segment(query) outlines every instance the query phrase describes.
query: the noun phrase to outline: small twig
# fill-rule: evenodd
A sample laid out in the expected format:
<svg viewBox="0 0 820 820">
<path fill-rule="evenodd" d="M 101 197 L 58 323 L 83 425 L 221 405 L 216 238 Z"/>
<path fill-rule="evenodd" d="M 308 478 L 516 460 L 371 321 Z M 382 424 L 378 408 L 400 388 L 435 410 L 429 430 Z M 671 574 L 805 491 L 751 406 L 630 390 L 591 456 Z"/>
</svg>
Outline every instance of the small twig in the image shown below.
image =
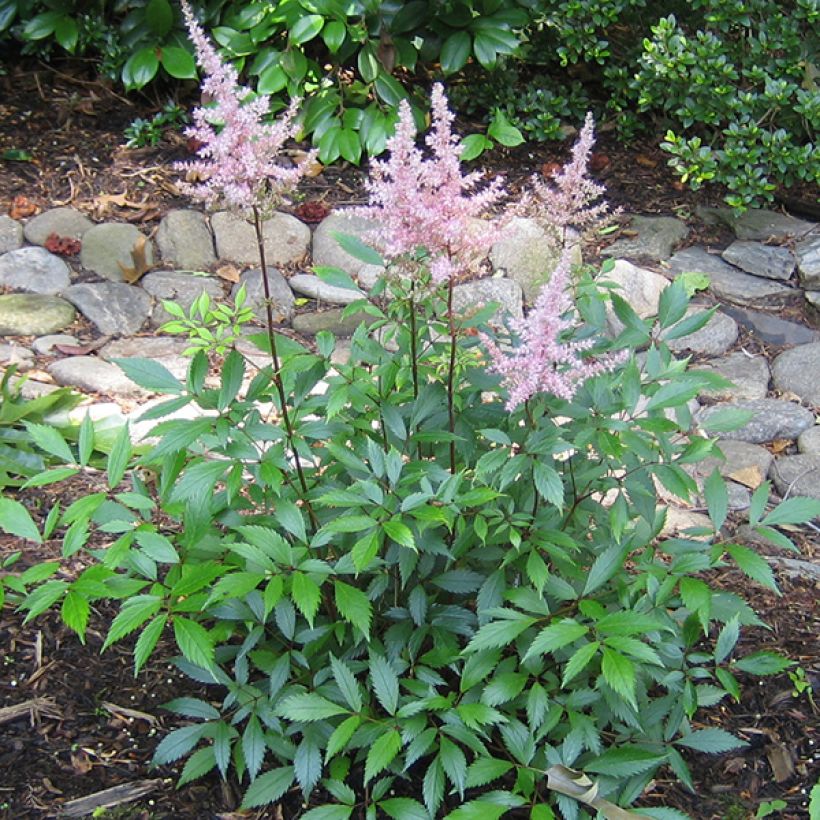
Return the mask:
<svg viewBox="0 0 820 820">
<path fill-rule="evenodd" d="M 53 699 L 46 697 L 38 697 L 16 704 L 0 708 L 0 725 L 17 719 L 28 714 L 33 725 L 41 715 L 53 718 L 59 718 L 61 715 Z"/>
</svg>

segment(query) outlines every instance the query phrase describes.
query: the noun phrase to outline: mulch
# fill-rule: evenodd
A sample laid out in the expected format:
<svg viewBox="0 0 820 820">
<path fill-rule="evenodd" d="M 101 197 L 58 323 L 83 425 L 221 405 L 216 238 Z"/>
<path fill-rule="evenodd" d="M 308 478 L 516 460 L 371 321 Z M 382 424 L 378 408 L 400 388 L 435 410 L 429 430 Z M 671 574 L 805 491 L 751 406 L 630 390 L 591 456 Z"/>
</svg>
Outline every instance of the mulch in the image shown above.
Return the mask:
<svg viewBox="0 0 820 820">
<path fill-rule="evenodd" d="M 18 820 L 90 812 L 89 803 L 71 803 L 104 790 L 120 788 L 106 799 L 113 806 L 125 796 L 137 796 L 104 816 L 138 818 L 294 817 L 301 795 L 290 795 L 282 805 L 258 812 L 237 812 L 242 788 L 210 776 L 177 790 L 174 785 L 181 766 L 152 770 L 149 761 L 159 738 L 184 722 L 161 708 L 171 698 L 203 693 L 168 663 L 151 663 L 134 679 L 129 641 L 99 653 L 113 610 L 105 605 L 94 611 L 85 646 L 51 612 L 25 625 L 22 616 L 7 606 L 0 611 L 0 817 Z M 13 66 L 0 83 L 0 150 L 27 150 L 32 161 L 0 162 L 0 213 L 6 213 L 14 198 L 22 195 L 40 209 L 68 203 L 99 219 L 129 220 L 151 232 L 167 209 L 189 205 L 177 195 L 171 163 L 188 157 L 184 138 L 170 132 L 156 148 L 126 150 L 122 130 L 137 116 L 150 117 L 165 100 L 126 99 L 73 67 L 58 73 L 41 65 Z M 698 712 L 699 721 L 731 731 L 749 743 L 743 750 L 716 756 L 687 753 L 697 787 L 694 796 L 667 774 L 655 780 L 642 801 L 645 805 L 677 807 L 697 820 L 753 818 L 761 801 L 783 800 L 787 806 L 777 816 L 789 820 L 807 817 L 808 792 L 820 776 L 820 618 L 817 581 L 778 573 L 782 597 L 754 585 L 734 570 L 713 574 L 713 583 L 743 594 L 769 627 L 745 630 L 737 651 L 741 655 L 765 647 L 791 656 L 814 685 L 815 699 L 796 693 L 788 675 L 744 679 L 742 699 Z M 720 192 L 693 193 L 676 184 L 663 156 L 653 145 L 625 148 L 606 132 L 599 139 L 600 173 L 613 203 L 633 212 L 672 214 L 688 220 L 694 242 L 725 245 L 726 235 L 720 228 L 703 224 L 696 216 L 697 205 L 720 203 Z M 329 169 L 307 182 L 295 207 L 335 206 L 363 201 L 363 170 L 345 166 Z M 543 165 L 566 158 L 565 147 L 524 146 L 481 158 L 490 175 L 504 174 L 512 192 Z M 54 557 L 54 544 L 27 548 L 22 565 Z M 28 496 L 33 512 L 45 513 L 54 499 L 45 494 Z M 14 538 L 0 537 L 0 559 L 17 548 Z M 816 535 L 809 532 L 808 551 L 817 551 Z"/>
</svg>

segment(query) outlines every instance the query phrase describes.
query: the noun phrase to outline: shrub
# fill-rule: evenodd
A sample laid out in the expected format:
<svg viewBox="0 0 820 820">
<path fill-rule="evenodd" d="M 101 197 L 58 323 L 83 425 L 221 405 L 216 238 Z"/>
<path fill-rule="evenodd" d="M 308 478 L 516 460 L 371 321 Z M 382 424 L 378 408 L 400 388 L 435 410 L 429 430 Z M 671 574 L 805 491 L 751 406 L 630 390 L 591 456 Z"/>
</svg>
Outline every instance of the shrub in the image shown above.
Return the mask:
<svg viewBox="0 0 820 820">
<path fill-rule="evenodd" d="M 755 582 L 777 588 L 765 559 L 723 537 L 728 495 L 717 471 L 705 483 L 711 525 L 673 537 L 662 536 L 666 513 L 656 483 L 684 499 L 697 491 L 686 467 L 714 451 L 713 442 L 692 434 L 687 402 L 716 378 L 674 359 L 665 342 L 704 325 L 710 313 L 689 316 L 683 283 L 666 288 L 655 320 L 640 320 L 624 301 L 581 275 L 573 308 L 555 276 L 535 314 L 519 326 L 521 344 L 531 345 L 530 321 L 550 332 L 549 345 L 534 344 L 520 360 L 520 372 L 549 372 L 568 384 L 561 397 L 537 391 L 507 393 L 520 383 L 515 372 L 492 376 L 481 337 L 493 307 L 464 318 L 453 312 L 454 277 L 463 261 L 453 256 L 442 222 L 431 254 L 410 245 L 390 196 L 401 179 L 409 204 L 440 191 L 440 207 L 454 218 L 482 200 L 457 169 L 458 148 L 439 99 L 427 159 L 414 147 L 410 110 L 405 105 L 390 157 L 373 182 L 371 209 L 384 207 L 385 231 L 376 238 L 388 257 L 348 239 L 344 245 L 369 263 L 387 262 L 389 273 L 350 312 L 365 310 L 374 321 L 354 332 L 347 363 L 331 364 L 336 339 L 321 332 L 310 349 L 269 329 L 252 340 L 273 355 L 271 365 L 257 370 L 234 349 L 225 356 L 218 385 L 205 384 L 210 365 L 203 350 L 195 354 L 184 382 L 150 360 L 122 360 L 130 379 L 169 398 L 143 415 L 158 422 L 152 448 L 128 471 L 130 441 L 122 434 L 108 461 L 108 488 L 50 516 L 49 538 L 62 534 L 64 556 L 84 550 L 90 565 L 74 578 L 55 561 L 30 583 L 20 606 L 30 619 L 61 601 L 64 621 L 83 635 L 91 602 L 105 598 L 120 602 L 103 648 L 134 635 L 135 674 L 149 661 L 163 632 L 172 632 L 180 653 L 176 666 L 213 693 L 205 698 L 179 697 L 166 706 L 192 722 L 162 738 L 155 755 L 157 765 L 186 759 L 179 785 L 214 771 L 242 782 L 246 809 L 280 801 L 296 786 L 311 818 L 349 818 L 357 810 L 400 818 L 483 818 L 524 811 L 534 818 L 589 816 L 575 802 L 631 804 L 662 765 L 692 786 L 682 749 L 719 753 L 744 744 L 719 728 L 692 729 L 697 709 L 740 696 L 737 671 L 772 675 L 789 664 L 770 652 L 739 658 L 732 654 L 742 626 L 760 622 L 741 597 L 709 586 L 709 570 L 733 562 Z M 782 546 L 791 544 L 775 527 L 818 513 L 816 503 L 792 498 L 768 513 L 766 485 L 754 493 L 750 524 Z M 602 336 L 609 301 L 626 329 L 611 343 Z M 489 354 L 499 368 L 517 340 L 502 332 Z M 618 366 L 611 354 L 635 348 L 646 352 Z M 189 405 L 201 411 L 193 420 L 174 419 L 172 413 Z M 578 769 L 594 777 L 601 793 L 589 792 Z M 106 534 L 106 546 L 88 546 L 97 532 Z M 336 271 L 334 282 L 354 284 Z"/>
</svg>

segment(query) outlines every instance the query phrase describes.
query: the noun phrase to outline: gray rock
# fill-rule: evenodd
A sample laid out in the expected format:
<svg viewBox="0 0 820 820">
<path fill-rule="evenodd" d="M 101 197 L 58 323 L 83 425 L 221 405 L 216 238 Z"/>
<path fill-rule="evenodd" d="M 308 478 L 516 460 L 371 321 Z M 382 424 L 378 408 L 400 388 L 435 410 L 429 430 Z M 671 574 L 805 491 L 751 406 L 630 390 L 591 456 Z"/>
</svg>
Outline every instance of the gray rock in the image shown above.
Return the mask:
<svg viewBox="0 0 820 820">
<path fill-rule="evenodd" d="M 366 297 L 365 293 L 360 290 L 350 289 L 329 285 L 317 276 L 306 274 L 295 274 L 288 279 L 288 283 L 294 292 L 319 300 L 335 304 L 346 305 Z"/>
<path fill-rule="evenodd" d="M 56 345 L 60 345 L 77 346 L 79 342 L 76 337 L 64 334 L 52 335 L 40 336 L 32 342 L 32 349 L 36 354 L 45 356 L 50 355 L 54 355 L 53 350 Z"/>
<path fill-rule="evenodd" d="M 771 467 L 770 475 L 780 495 L 801 496 L 820 499 L 820 456 L 808 454 L 782 456 L 776 459 Z"/>
<path fill-rule="evenodd" d="M 190 359 L 182 354 L 188 346 L 186 338 L 176 338 L 164 336 L 155 337 L 134 337 L 115 340 L 109 343 L 99 350 L 99 355 L 107 361 L 123 358 L 147 358 L 159 361 L 163 365 L 177 378 L 184 379 L 187 373 Z"/>
<path fill-rule="evenodd" d="M 29 220 L 24 227 L 24 234 L 27 241 L 33 244 L 43 246 L 49 235 L 53 233 L 62 238 L 82 239 L 84 234 L 95 225 L 90 219 L 76 209 L 69 207 L 57 207 L 43 212 Z"/>
<path fill-rule="evenodd" d="M 795 257 L 787 247 L 766 245 L 760 242 L 744 241 L 737 240 L 722 252 L 722 256 L 724 260 L 751 274 L 762 277 L 785 281 L 790 279 L 795 269 Z"/>
<path fill-rule="evenodd" d="M 719 359 L 715 359 L 704 368 L 715 372 L 732 382 L 732 386 L 723 389 L 709 390 L 702 394 L 705 397 L 725 401 L 753 401 L 765 398 L 767 394 L 770 377 L 769 367 L 766 358 L 762 356 L 750 356 L 740 351 Z"/>
<path fill-rule="evenodd" d="M 5 253 L 20 248 L 23 243 L 23 225 L 7 215 L 0 215 L 0 253 Z"/>
<path fill-rule="evenodd" d="M 603 255 L 613 257 L 653 261 L 665 260 L 671 256 L 673 247 L 684 240 L 689 233 L 689 229 L 683 221 L 674 217 L 656 216 L 634 216 L 631 221 L 630 229 L 637 232 L 637 236 L 621 238 L 608 247 L 602 250 Z"/>
<path fill-rule="evenodd" d="M 772 373 L 774 385 L 778 390 L 794 394 L 807 403 L 820 407 L 820 343 L 812 343 L 799 346 L 786 351 L 777 356 L 772 363 Z"/>
<path fill-rule="evenodd" d="M 820 564 L 814 563 L 808 561 L 780 556 L 767 556 L 767 560 L 776 566 L 780 567 L 782 572 L 789 577 L 806 578 L 816 583 L 820 583 Z"/>
<path fill-rule="evenodd" d="M 820 333 L 809 328 L 804 325 L 782 319 L 769 313 L 752 310 L 731 305 L 724 305 L 722 310 L 762 341 L 777 345 L 800 345 L 820 340 Z"/>
<path fill-rule="evenodd" d="M 357 275 L 356 279 L 359 285 L 364 291 L 369 292 L 384 275 L 386 271 L 385 267 L 378 265 L 366 264 L 361 267 Z"/>
<path fill-rule="evenodd" d="M 321 331 L 329 331 L 338 336 L 351 336 L 361 323 L 369 324 L 375 319 L 367 314 L 359 313 L 343 318 L 343 308 L 334 308 L 327 311 L 297 314 L 293 317 L 292 326 L 295 331 L 309 335 L 315 335 Z"/>
<path fill-rule="evenodd" d="M 38 398 L 42 396 L 48 395 L 60 389 L 58 386 L 39 382 L 27 377 L 12 375 L 9 381 L 10 386 L 19 390 L 22 398 L 28 400 Z M 4 374 L 0 371 L 0 378 Z"/>
<path fill-rule="evenodd" d="M 717 311 L 703 328 L 686 336 L 668 341 L 668 346 L 672 351 L 677 352 L 689 351 L 711 356 L 715 356 L 723 354 L 734 344 L 738 337 L 738 325 L 733 319 L 721 311 Z M 687 315 L 700 312 L 701 308 L 693 307 L 687 311 Z"/>
<path fill-rule="evenodd" d="M 763 209 L 750 209 L 733 219 L 733 227 L 738 238 L 742 240 L 750 240 L 765 241 L 769 239 L 777 240 L 791 238 L 801 239 L 816 226 L 811 223 L 784 214 Z"/>
<path fill-rule="evenodd" d="M 187 313 L 194 301 L 205 291 L 214 300 L 219 302 L 225 300 L 225 294 L 221 281 L 217 278 L 200 276 L 189 273 L 170 271 L 157 271 L 146 274 L 140 281 L 142 288 L 156 300 L 150 318 L 151 326 L 158 327 L 173 318 L 162 305 L 163 301 L 174 301 Z"/>
<path fill-rule="evenodd" d="M 70 269 L 62 259 L 42 248 L 29 246 L 3 254 L 0 258 L 0 285 L 18 290 L 49 295 L 58 294 L 70 284 Z"/>
<path fill-rule="evenodd" d="M 69 301 L 104 334 L 133 335 L 142 327 L 148 317 L 151 307 L 151 300 L 147 293 L 138 287 L 120 283 L 105 282 L 107 283 L 88 283 L 71 286 L 64 291 L 64 297 Z"/>
<path fill-rule="evenodd" d="M 267 266 L 288 264 L 302 260 L 308 251 L 311 235 L 309 227 L 289 214 L 276 212 L 263 223 L 263 238 Z M 230 212 L 223 211 L 212 214 L 211 223 L 218 258 L 242 264 L 260 265 L 260 261 L 255 231 L 251 223 Z"/>
<path fill-rule="evenodd" d="M 526 302 L 532 304 L 536 299 L 541 288 L 550 278 L 562 255 L 561 240 L 557 230 L 547 231 L 533 219 L 525 217 L 513 217 L 503 230 L 502 237 L 491 248 L 489 258 L 494 270 L 504 272 L 506 276 L 520 285 Z M 579 265 L 582 261 L 580 246 L 576 240 L 570 249 L 572 265 Z"/>
<path fill-rule="evenodd" d="M 628 302 L 639 317 L 644 318 L 657 314 L 661 294 L 670 282 L 663 276 L 620 259 L 615 261 L 613 270 L 599 276 L 599 281 L 613 283 L 619 285 L 617 293 Z M 615 336 L 623 330 L 624 325 L 615 315 L 611 305 L 607 305 L 607 322 L 610 332 Z"/>
<path fill-rule="evenodd" d="M 494 302 L 498 304 L 498 308 L 490 320 L 490 324 L 502 326 L 507 318 L 519 319 L 523 317 L 523 292 L 521 287 L 518 283 L 508 279 L 494 277 L 476 280 L 455 286 L 453 290 L 453 308 L 455 313 L 461 316 L 465 316 L 484 306 Z"/>
<path fill-rule="evenodd" d="M 820 313 L 820 291 L 806 291 L 804 295 L 809 309 L 814 312 Z"/>
<path fill-rule="evenodd" d="M 799 435 L 797 443 L 798 449 L 800 453 L 820 456 L 820 426 L 815 425 Z"/>
<path fill-rule="evenodd" d="M 670 270 L 676 275 L 686 272 L 703 273 L 708 275 L 711 283 L 710 288 L 713 294 L 721 299 L 747 306 L 765 306 L 780 305 L 795 295 L 795 291 L 774 281 L 746 274 L 725 262 L 718 256 L 709 253 L 701 247 L 691 247 L 678 252 L 669 261 Z"/>
<path fill-rule="evenodd" d="M 379 226 L 375 221 L 353 216 L 346 215 L 342 212 L 334 212 L 325 218 L 314 230 L 312 244 L 312 260 L 314 265 L 338 267 L 355 277 L 366 264 L 343 250 L 334 237 L 334 233 L 339 233 L 353 235 L 369 245 L 373 244 L 373 231 Z"/>
<path fill-rule="evenodd" d="M 0 343 L 0 366 L 5 367 L 11 365 L 15 365 L 20 372 L 31 369 L 34 365 L 34 355 L 30 350 L 23 346 L 12 343 Z"/>
<path fill-rule="evenodd" d="M 132 252 L 145 237 L 135 226 L 124 223 L 104 223 L 92 227 L 84 234 L 80 259 L 82 266 L 113 282 L 122 282 L 124 278 L 122 266 L 128 268 L 135 266 Z M 153 245 L 150 240 L 146 240 L 144 248 L 145 263 L 149 265 L 153 264 L 154 258 Z"/>
<path fill-rule="evenodd" d="M 276 268 L 268 267 L 268 279 L 274 323 L 288 323 L 293 315 L 295 299 L 293 293 L 284 276 Z M 231 295 L 234 300 L 241 285 L 245 285 L 247 297 L 245 305 L 253 309 L 258 320 L 264 324 L 267 320 L 265 293 L 260 268 L 243 273 L 240 277 L 240 282 L 234 285 Z"/>
<path fill-rule="evenodd" d="M 70 303 L 63 299 L 53 296 L 37 294 L 12 294 L 0 296 L 0 335 L 31 335 L 38 336 L 52 333 L 62 330 L 76 320 L 76 312 Z"/>
<path fill-rule="evenodd" d="M 719 434 L 724 439 L 738 440 L 758 444 L 781 439 L 795 439 L 803 432 L 815 424 L 815 417 L 812 412 L 793 402 L 774 399 L 760 399 L 762 400 L 726 403 L 703 408 L 697 415 L 696 420 L 702 424 L 717 413 L 728 409 L 752 411 L 754 415 L 748 423 L 739 429 Z"/>
<path fill-rule="evenodd" d="M 730 477 L 734 474 L 752 469 L 758 471 L 760 482 L 766 479 L 774 457 L 768 449 L 759 445 L 739 440 L 719 440 L 718 445 L 725 458 L 711 457 L 706 459 L 696 465 L 696 474 L 705 478 L 711 474 L 716 467 L 723 477 Z"/>
<path fill-rule="evenodd" d="M 161 221 L 157 233 L 156 238 L 162 260 L 176 267 L 191 270 L 206 269 L 216 263 L 213 238 L 204 215 L 199 211 L 187 209 L 170 210 Z"/>
<path fill-rule="evenodd" d="M 810 290 L 820 290 L 820 235 L 808 238 L 804 241 L 796 244 L 795 253 L 800 280 L 804 287 Z"/>
<path fill-rule="evenodd" d="M 144 395 L 145 391 L 125 376 L 121 369 L 115 365 L 92 356 L 77 356 L 54 361 L 48 366 L 48 370 L 57 384 L 74 387 L 87 391 L 107 395 L 135 396 Z"/>
</svg>

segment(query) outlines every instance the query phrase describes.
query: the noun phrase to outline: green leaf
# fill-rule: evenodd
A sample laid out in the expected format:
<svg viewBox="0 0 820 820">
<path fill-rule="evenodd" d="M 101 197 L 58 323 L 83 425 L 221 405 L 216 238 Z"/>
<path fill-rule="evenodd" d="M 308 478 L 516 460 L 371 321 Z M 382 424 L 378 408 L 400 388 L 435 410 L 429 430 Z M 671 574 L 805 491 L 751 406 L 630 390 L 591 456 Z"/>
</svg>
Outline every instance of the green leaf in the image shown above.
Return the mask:
<svg viewBox="0 0 820 820">
<path fill-rule="evenodd" d="M 398 707 L 399 693 L 399 681 L 396 673 L 388 661 L 380 655 L 371 654 L 369 669 L 374 693 L 383 707 L 390 715 L 394 715 Z"/>
<path fill-rule="evenodd" d="M 300 820 L 348 820 L 350 817 L 355 807 L 353 806 L 338 804 L 333 804 L 314 808 L 300 815 Z"/>
<path fill-rule="evenodd" d="M 439 746 L 439 756 L 445 773 L 462 798 L 466 787 L 467 764 L 465 756 L 460 747 L 451 740 L 442 735 Z"/>
<path fill-rule="evenodd" d="M 291 597 L 294 604 L 305 617 L 310 625 L 313 626 L 313 621 L 318 610 L 321 597 L 320 587 L 309 577 L 303 573 L 299 572 L 294 572 L 292 576 L 292 582 Z"/>
<path fill-rule="evenodd" d="M 568 683 L 584 670 L 596 655 L 600 646 L 600 642 L 593 642 L 583 646 L 574 653 L 567 664 L 564 671 L 561 684 L 562 688 L 566 687 Z"/>
<path fill-rule="evenodd" d="M 430 820 L 430 816 L 426 809 L 417 801 L 411 798 L 403 797 L 393 797 L 379 802 L 377 807 L 394 820 Z"/>
<path fill-rule="evenodd" d="M 809 812 L 809 820 L 820 820 L 820 780 L 812 788 L 810 793 Z"/>
<path fill-rule="evenodd" d="M 750 578 L 778 593 L 779 591 L 772 569 L 766 560 L 751 548 L 734 544 L 728 544 L 726 549 L 741 570 Z"/>
<path fill-rule="evenodd" d="M 445 782 L 445 777 L 439 756 L 436 756 L 431 762 L 427 769 L 423 779 L 422 788 L 423 799 L 426 807 L 431 816 L 436 817 L 440 805 L 443 797 Z"/>
<path fill-rule="evenodd" d="M 747 742 L 737 738 L 725 730 L 717 728 L 708 728 L 706 729 L 698 730 L 674 741 L 674 743 L 700 752 L 716 754 L 748 746 Z"/>
<path fill-rule="evenodd" d="M 465 784 L 467 788 L 474 788 L 483 786 L 503 776 L 513 768 L 513 764 L 511 762 L 483 756 L 478 758 L 468 767 Z"/>
<path fill-rule="evenodd" d="M 339 21 L 335 20 L 326 23 L 321 33 L 322 38 L 329 51 L 334 54 L 339 51 L 345 40 L 347 30 L 345 24 Z"/>
<path fill-rule="evenodd" d="M 0 529 L 10 534 L 38 543 L 42 543 L 41 535 L 31 516 L 23 505 L 19 502 L 9 498 L 0 497 Z"/>
<path fill-rule="evenodd" d="M 271 95 L 276 94 L 286 87 L 289 81 L 288 75 L 280 65 L 271 65 L 266 68 L 260 73 L 256 89 L 258 94 L 265 95 Z"/>
<path fill-rule="evenodd" d="M 150 82 L 155 76 L 160 66 L 155 47 L 147 47 L 136 51 L 126 62 L 122 70 L 122 80 L 128 91 L 141 88 Z"/>
<path fill-rule="evenodd" d="M 536 622 L 536 618 L 525 617 L 512 620 L 494 621 L 483 626 L 473 637 L 464 651 L 465 654 L 483 650 L 501 648 L 511 644 L 519 635 Z"/>
<path fill-rule="evenodd" d="M 804 524 L 820 516 L 820 503 L 817 499 L 805 497 L 796 497 L 787 499 L 781 502 L 765 517 L 761 523 L 768 526 Z"/>
<path fill-rule="evenodd" d="M 462 152 L 460 158 L 462 161 L 467 162 L 476 159 L 486 150 L 493 148 L 493 142 L 482 134 L 471 134 L 461 141 Z"/>
<path fill-rule="evenodd" d="M 256 715 L 251 715 L 242 734 L 242 749 L 243 755 L 250 779 L 254 781 L 262 765 L 266 750 L 265 737 L 264 732 Z"/>
<path fill-rule="evenodd" d="M 163 67 L 170 76 L 176 79 L 193 79 L 197 77 L 196 64 L 193 55 L 186 49 L 176 46 L 166 46 L 162 46 L 160 60 Z"/>
<path fill-rule="evenodd" d="M 718 470 L 714 469 L 704 483 L 704 494 L 710 517 L 717 533 L 725 522 L 728 512 L 728 492 L 726 483 Z"/>
<path fill-rule="evenodd" d="M 334 678 L 345 700 L 354 712 L 361 712 L 363 707 L 361 691 L 355 677 L 347 665 L 342 661 L 331 655 L 331 666 Z"/>
<path fill-rule="evenodd" d="M 119 366 L 126 376 L 141 387 L 151 391 L 166 394 L 178 395 L 183 392 L 184 386 L 170 371 L 156 360 L 144 358 L 115 358 L 111 361 Z"/>
<path fill-rule="evenodd" d="M 173 544 L 167 537 L 155 532 L 139 530 L 135 533 L 134 537 L 144 553 L 158 563 L 179 564 L 180 558 Z"/>
<path fill-rule="evenodd" d="M 717 409 L 708 413 L 704 416 L 699 417 L 698 422 L 699 426 L 705 431 L 718 433 L 732 431 L 743 427 L 755 416 L 755 412 L 751 410 L 738 409 L 734 408 L 728 408 L 724 409 Z"/>
<path fill-rule="evenodd" d="M 359 261 L 369 264 L 381 266 L 385 264 L 384 260 L 380 254 L 374 249 L 361 240 L 359 237 L 339 232 L 333 232 L 333 237 L 346 253 L 352 256 Z"/>
<path fill-rule="evenodd" d="M 108 486 L 113 490 L 119 485 L 125 473 L 130 458 L 132 453 L 132 448 L 129 428 L 127 424 L 122 427 L 118 433 L 108 457 L 106 469 Z"/>
<path fill-rule="evenodd" d="M 585 597 L 608 581 L 623 566 L 623 562 L 629 550 L 615 542 L 605 549 L 594 561 L 587 576 L 583 592 Z"/>
<path fill-rule="evenodd" d="M 177 783 L 177 788 L 205 775 L 216 767 L 216 760 L 213 746 L 208 746 L 199 749 L 189 756 Z"/>
<path fill-rule="evenodd" d="M 309 41 L 314 38 L 321 32 L 324 25 L 324 18 L 319 14 L 309 14 L 299 18 L 289 31 L 289 42 L 293 44 L 299 45 Z"/>
<path fill-rule="evenodd" d="M 633 745 L 627 744 L 611 748 L 584 766 L 584 771 L 589 771 L 615 778 L 628 778 L 654 769 L 666 762 L 667 755 L 647 750 Z"/>
<path fill-rule="evenodd" d="M 152 32 L 156 35 L 158 39 L 162 38 L 169 32 L 173 25 L 173 12 L 168 0 L 150 0 L 145 7 L 145 19 Z"/>
<path fill-rule="evenodd" d="M 483 800 L 473 800 L 462 805 L 445 816 L 444 820 L 497 820 L 503 816 L 510 808 L 505 805 L 500 805 Z"/>
<path fill-rule="evenodd" d="M 278 715 L 292 721 L 303 722 L 311 722 L 318 721 L 346 713 L 346 709 L 315 693 L 307 693 L 289 696 L 278 707 L 276 711 Z"/>
<path fill-rule="evenodd" d="M 396 729 L 391 729 L 376 740 L 371 746 L 366 757 L 364 780 L 366 784 L 382 771 L 389 766 L 400 750 L 402 746 L 401 734 Z"/>
<path fill-rule="evenodd" d="M 47 11 L 33 17 L 26 22 L 23 32 L 23 38 L 27 40 L 38 40 L 43 39 L 51 35 L 54 31 L 55 27 L 62 16 L 61 12 L 53 11 Z"/>
<path fill-rule="evenodd" d="M 714 655 L 715 663 L 719 664 L 724 662 L 728 658 L 736 644 L 739 637 L 740 628 L 739 617 L 736 615 L 722 628 L 717 638 Z"/>
<path fill-rule="evenodd" d="M 563 508 L 564 498 L 564 488 L 562 478 L 553 467 L 538 461 L 533 461 L 533 479 L 538 492 L 544 500 L 553 505 L 560 510 Z"/>
<path fill-rule="evenodd" d="M 176 616 L 173 621 L 174 633 L 176 643 L 185 658 L 195 665 L 209 670 L 214 664 L 214 644 L 211 635 L 201 624 L 187 618 Z"/>
<path fill-rule="evenodd" d="M 439 58 L 442 71 L 446 74 L 457 72 L 463 68 L 470 56 L 472 47 L 472 39 L 468 31 L 460 30 L 449 36 L 442 45 Z"/>
<path fill-rule="evenodd" d="M 382 527 L 385 532 L 392 540 L 401 545 L 416 550 L 415 539 L 411 530 L 401 521 L 397 519 L 392 519 L 382 523 Z"/>
<path fill-rule="evenodd" d="M 56 456 L 59 460 L 68 464 L 75 464 L 75 458 L 70 448 L 63 437 L 57 429 L 48 425 L 26 422 L 25 426 L 35 444 L 39 447 L 52 455 Z"/>
<path fill-rule="evenodd" d="M 625 656 L 604 645 L 602 652 L 601 672 L 604 680 L 614 691 L 622 696 L 633 708 L 637 710 L 637 704 L 635 695 L 636 679 L 634 664 Z"/>
<path fill-rule="evenodd" d="M 543 629 L 534 640 L 523 659 L 525 662 L 534 655 L 552 653 L 578 640 L 589 632 L 587 627 L 570 619 L 564 619 Z"/>
<path fill-rule="evenodd" d="M 519 129 L 511 124 L 504 113 L 501 109 L 496 109 L 487 132 L 488 136 L 506 147 L 514 147 L 519 145 L 525 141 L 523 136 Z"/>
<path fill-rule="evenodd" d="M 85 643 L 85 633 L 90 612 L 90 606 L 88 600 L 82 595 L 70 589 L 64 597 L 61 608 L 61 616 L 64 623 L 70 628 L 77 633 L 80 638 L 82 643 Z"/>
<path fill-rule="evenodd" d="M 165 765 L 173 762 L 188 754 L 204 735 L 208 728 L 207 724 L 201 723 L 174 730 L 167 735 L 159 744 L 154 753 L 152 761 L 153 765 Z"/>
<path fill-rule="evenodd" d="M 733 662 L 732 667 L 743 672 L 760 676 L 778 675 L 793 665 L 793 662 L 782 656 L 774 652 L 764 650 L 753 653 Z"/>
<path fill-rule="evenodd" d="M 167 621 L 167 615 L 163 613 L 154 618 L 145 628 L 139 636 L 134 649 L 134 675 L 137 676 L 156 646 Z"/>
<path fill-rule="evenodd" d="M 317 277 L 327 284 L 332 286 L 352 290 L 361 293 L 359 286 L 357 284 L 347 272 L 339 268 L 330 266 L 314 266 L 313 270 Z"/>
<path fill-rule="evenodd" d="M 235 399 L 241 386 L 245 371 L 245 359 L 236 349 L 232 349 L 225 358 L 221 375 L 221 384 L 217 400 L 217 410 L 222 413 Z"/>
<path fill-rule="evenodd" d="M 248 809 L 276 802 L 288 791 L 295 779 L 293 766 L 285 766 L 266 772 L 258 776 L 248 788 L 242 800 L 241 809 Z"/>
<path fill-rule="evenodd" d="M 353 715 L 340 723 L 333 731 L 328 740 L 325 753 L 325 763 L 344 750 L 353 735 L 361 723 L 361 718 L 357 715 Z"/>
</svg>

